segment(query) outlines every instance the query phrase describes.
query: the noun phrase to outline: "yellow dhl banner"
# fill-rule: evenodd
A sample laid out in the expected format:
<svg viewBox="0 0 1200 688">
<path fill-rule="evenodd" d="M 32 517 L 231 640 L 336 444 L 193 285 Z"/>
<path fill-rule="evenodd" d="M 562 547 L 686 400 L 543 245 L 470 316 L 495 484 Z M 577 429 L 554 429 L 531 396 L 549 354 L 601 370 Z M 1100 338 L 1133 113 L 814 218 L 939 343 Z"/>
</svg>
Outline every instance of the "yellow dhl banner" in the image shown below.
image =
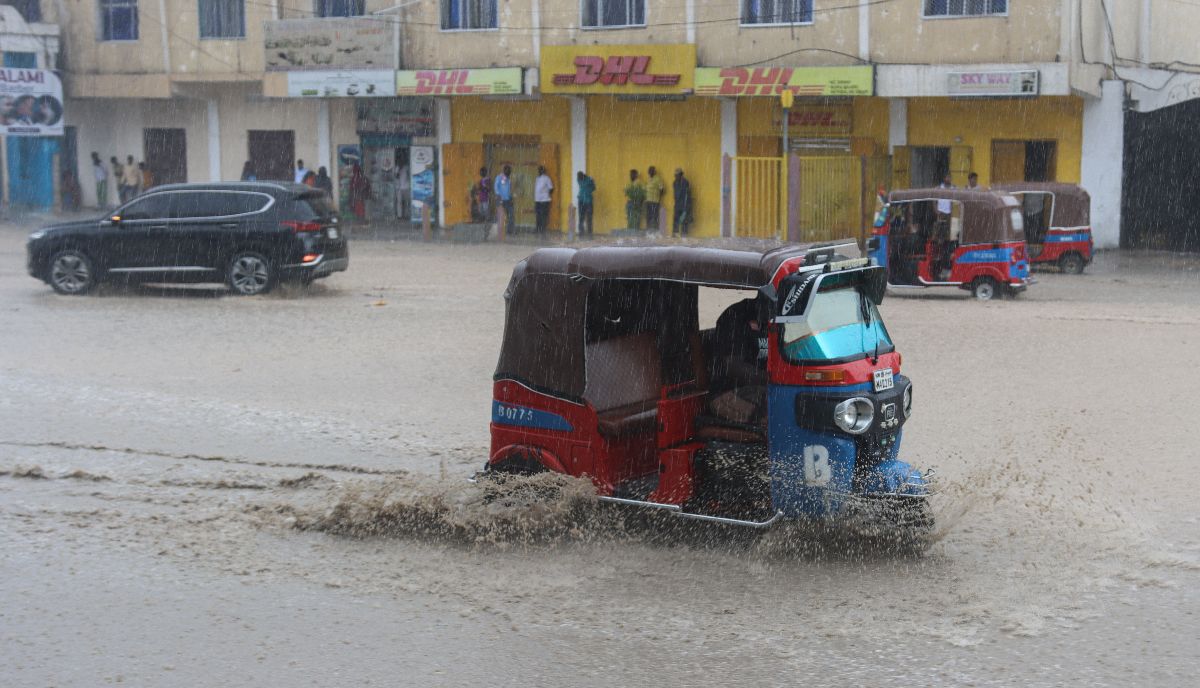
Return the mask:
<svg viewBox="0 0 1200 688">
<path fill-rule="evenodd" d="M 543 93 L 644 94 L 684 94 L 692 91 L 696 60 L 695 45 L 578 45 L 574 46 L 546 46 L 542 48 L 540 87 Z"/>
<path fill-rule="evenodd" d="M 401 95 L 438 95 L 442 96 L 463 95 L 519 95 L 523 92 L 522 68 L 507 68 L 398 71 L 396 75 L 396 94 Z"/>
<path fill-rule="evenodd" d="M 872 66 L 847 66 L 843 67 L 771 67 L 749 68 L 742 67 L 720 68 L 703 67 L 695 69 L 694 88 L 696 95 L 728 97 L 777 96 L 786 88 L 801 97 L 858 96 L 871 96 L 874 92 L 874 75 Z"/>
</svg>

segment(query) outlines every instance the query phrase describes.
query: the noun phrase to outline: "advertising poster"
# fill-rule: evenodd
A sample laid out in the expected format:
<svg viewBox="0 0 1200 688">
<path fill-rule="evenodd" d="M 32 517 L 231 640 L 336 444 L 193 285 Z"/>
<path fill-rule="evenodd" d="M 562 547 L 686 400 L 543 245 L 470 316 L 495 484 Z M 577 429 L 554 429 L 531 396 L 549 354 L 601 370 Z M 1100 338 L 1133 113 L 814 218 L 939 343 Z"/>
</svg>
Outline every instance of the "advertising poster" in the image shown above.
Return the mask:
<svg viewBox="0 0 1200 688">
<path fill-rule="evenodd" d="M 425 204 L 430 204 L 432 216 L 436 222 L 436 208 L 434 207 L 436 191 L 435 155 L 433 146 L 413 146 L 410 150 L 410 165 L 413 218 L 419 218 Z"/>
<path fill-rule="evenodd" d="M 37 69 L 0 68 L 0 134 L 19 136 L 61 136 L 63 132 L 63 104 L 62 83 L 53 71 Z"/>
<path fill-rule="evenodd" d="M 394 82 L 394 73 L 390 70 L 348 70 L 346 71 L 291 71 L 287 73 L 287 96 L 292 97 L 316 97 L 320 98 L 343 97 L 386 97 L 395 95 Z"/>
</svg>

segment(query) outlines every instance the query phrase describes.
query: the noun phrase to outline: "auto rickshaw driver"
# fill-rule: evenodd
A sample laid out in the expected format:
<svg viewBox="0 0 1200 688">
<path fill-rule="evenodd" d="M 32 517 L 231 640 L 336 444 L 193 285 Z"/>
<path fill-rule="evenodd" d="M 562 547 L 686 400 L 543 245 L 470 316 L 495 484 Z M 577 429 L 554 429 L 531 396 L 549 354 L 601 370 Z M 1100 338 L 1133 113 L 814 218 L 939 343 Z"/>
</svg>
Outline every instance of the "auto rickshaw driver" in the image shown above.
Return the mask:
<svg viewBox="0 0 1200 688">
<path fill-rule="evenodd" d="M 746 425 L 761 426 L 765 416 L 767 392 L 767 322 L 769 318 L 769 305 L 764 297 L 742 299 L 727 307 L 718 319 L 714 331 L 715 336 L 710 364 L 710 399 L 707 410 L 719 419 Z"/>
</svg>

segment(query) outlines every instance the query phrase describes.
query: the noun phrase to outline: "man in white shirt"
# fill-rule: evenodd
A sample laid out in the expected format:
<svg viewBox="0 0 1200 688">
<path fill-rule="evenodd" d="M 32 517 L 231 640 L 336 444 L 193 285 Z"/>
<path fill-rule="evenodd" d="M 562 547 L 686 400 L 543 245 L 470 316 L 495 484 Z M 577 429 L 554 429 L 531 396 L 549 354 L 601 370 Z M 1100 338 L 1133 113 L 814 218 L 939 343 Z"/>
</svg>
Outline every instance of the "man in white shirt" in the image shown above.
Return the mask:
<svg viewBox="0 0 1200 688">
<path fill-rule="evenodd" d="M 537 234 L 543 234 L 547 231 L 554 185 L 543 166 L 538 166 L 538 175 L 535 180 L 534 191 L 536 230 Z"/>
<path fill-rule="evenodd" d="M 303 160 L 298 159 L 294 179 L 295 183 L 303 183 L 304 179 L 308 172 L 308 171 L 305 167 Z"/>
</svg>

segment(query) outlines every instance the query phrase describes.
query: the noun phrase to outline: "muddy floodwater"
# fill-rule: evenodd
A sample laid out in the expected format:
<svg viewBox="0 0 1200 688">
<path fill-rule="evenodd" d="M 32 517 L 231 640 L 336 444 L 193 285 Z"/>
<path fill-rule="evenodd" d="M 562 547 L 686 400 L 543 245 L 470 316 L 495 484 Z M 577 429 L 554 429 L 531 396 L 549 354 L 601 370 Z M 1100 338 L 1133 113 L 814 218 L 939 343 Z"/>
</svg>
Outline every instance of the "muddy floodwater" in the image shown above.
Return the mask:
<svg viewBox="0 0 1200 688">
<path fill-rule="evenodd" d="M 944 686 L 1194 686 L 1200 665 L 1200 402 L 1200 260 L 1164 255 L 1103 254 L 1083 277 L 1037 272 L 1038 283 L 1018 299 L 979 303 L 954 290 L 889 295 L 881 309 L 915 387 L 914 414 L 904 433 L 903 456 L 939 473 L 937 541 L 923 557 L 900 556 L 824 534 L 785 528 L 758 537 L 722 529 L 688 527 L 593 502 L 580 484 L 558 484 L 551 499 L 533 485 L 492 500 L 465 480 L 487 457 L 490 387 L 503 321 L 501 292 L 526 247 L 357 241 L 349 270 L 301 291 L 241 299 L 207 288 L 110 287 L 84 298 L 59 296 L 24 273 L 24 227 L 0 226 L 0 655 L 5 685 L 506 686 L 721 685 Z"/>
</svg>

